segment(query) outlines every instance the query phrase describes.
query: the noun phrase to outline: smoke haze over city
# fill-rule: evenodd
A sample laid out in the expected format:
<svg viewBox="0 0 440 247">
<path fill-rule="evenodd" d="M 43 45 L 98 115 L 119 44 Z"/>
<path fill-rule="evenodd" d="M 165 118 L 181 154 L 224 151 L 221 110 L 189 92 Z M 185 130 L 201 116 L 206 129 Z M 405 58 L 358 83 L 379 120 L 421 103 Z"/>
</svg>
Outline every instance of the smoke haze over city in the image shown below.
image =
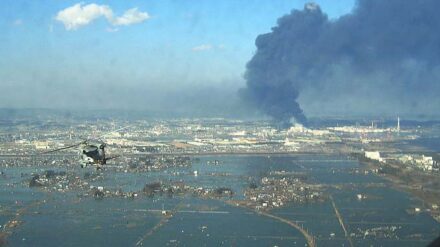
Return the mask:
<svg viewBox="0 0 440 247">
<path fill-rule="evenodd" d="M 303 109 L 307 112 L 363 114 L 435 113 L 435 108 L 440 105 L 436 96 L 439 92 L 440 35 L 437 31 L 440 26 L 440 18 L 436 10 L 440 7 L 439 1 L 401 1 L 359 0 L 352 12 L 335 19 L 330 19 L 318 5 L 313 3 L 306 4 L 303 10 L 294 9 L 291 13 L 280 18 L 270 33 L 259 35 L 256 40 L 257 51 L 248 64 L 246 74 L 247 86 L 242 92 L 243 98 L 273 117 L 282 121 L 288 121 L 292 117 L 301 122 L 305 121 Z"/>
<path fill-rule="evenodd" d="M 170 1 L 161 4 L 137 1 L 130 4 L 110 1 L 106 4 L 90 3 L 62 3 L 42 4 L 11 1 L 7 8 L 2 8 L 0 51 L 0 80 L 1 108 L 95 109 L 115 109 L 162 112 L 168 115 L 179 114 L 221 116 L 268 116 L 286 123 L 294 116 L 298 122 L 306 122 L 306 117 L 339 115 L 354 116 L 437 115 L 439 85 L 439 33 L 440 19 L 436 12 L 440 4 L 432 0 L 397 1 L 351 0 L 334 2 L 322 0 L 312 4 L 305 1 L 238 2 L 226 1 L 215 3 L 204 1 L 185 5 Z M 174 17 L 179 21 L 171 22 Z"/>
</svg>

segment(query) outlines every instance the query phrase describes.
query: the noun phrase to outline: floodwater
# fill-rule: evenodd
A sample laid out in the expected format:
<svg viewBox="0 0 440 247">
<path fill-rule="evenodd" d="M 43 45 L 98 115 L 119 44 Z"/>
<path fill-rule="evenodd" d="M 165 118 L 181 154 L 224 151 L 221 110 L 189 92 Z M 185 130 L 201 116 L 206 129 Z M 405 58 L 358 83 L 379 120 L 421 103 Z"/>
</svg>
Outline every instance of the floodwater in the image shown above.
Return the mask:
<svg viewBox="0 0 440 247">
<path fill-rule="evenodd" d="M 169 197 L 165 196 L 148 197 L 140 196 L 134 199 L 118 198 L 97 199 L 80 197 L 78 191 L 49 193 L 36 188 L 28 188 L 22 173 L 41 172 L 41 168 L 2 168 L 5 174 L 0 180 L 0 225 L 14 219 L 24 222 L 15 228 L 7 240 L 9 246 L 304 246 L 308 243 L 299 231 L 284 223 L 257 213 L 251 210 L 227 204 L 224 200 L 196 198 L 190 195 Z M 191 168 L 174 168 L 161 171 L 144 173 L 116 172 L 111 169 L 103 170 L 103 179 L 92 183 L 97 186 L 113 189 L 119 188 L 125 191 L 140 191 L 146 183 L 161 181 L 182 181 L 189 185 L 208 188 L 231 187 L 235 193 L 232 199 L 243 199 L 243 192 L 252 181 L 258 181 L 272 171 L 296 172 L 307 175 L 309 183 L 332 185 L 326 193 L 332 196 L 334 204 L 339 212 L 348 234 L 346 236 L 330 199 L 320 203 L 292 204 L 270 211 L 275 215 L 297 223 L 313 235 L 318 246 L 350 246 L 350 239 L 355 246 L 425 246 L 440 234 L 440 225 L 427 213 L 411 214 L 407 209 L 423 208 L 423 203 L 411 198 L 408 194 L 394 190 L 386 181 L 371 173 L 366 174 L 358 162 L 343 156 L 315 155 L 280 155 L 258 156 L 232 155 L 228 156 L 202 156 L 195 159 Z M 75 171 L 81 176 L 92 168 L 81 169 L 75 167 Z M 173 211 L 172 216 L 162 216 L 161 209 Z M 208 161 L 219 160 L 219 165 L 207 165 Z M 358 200 L 357 194 L 365 195 L 366 199 Z M 193 176 L 195 170 L 199 176 Z"/>
</svg>

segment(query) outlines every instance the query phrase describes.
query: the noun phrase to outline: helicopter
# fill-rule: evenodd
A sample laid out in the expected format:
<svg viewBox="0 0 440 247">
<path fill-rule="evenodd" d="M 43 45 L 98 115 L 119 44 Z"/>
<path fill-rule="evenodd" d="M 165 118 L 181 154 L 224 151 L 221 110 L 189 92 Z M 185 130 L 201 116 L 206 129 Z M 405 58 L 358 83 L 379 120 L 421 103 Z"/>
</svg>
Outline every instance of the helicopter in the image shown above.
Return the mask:
<svg viewBox="0 0 440 247">
<path fill-rule="evenodd" d="M 105 149 L 106 145 L 103 141 L 99 144 L 93 144 L 88 140 L 81 141 L 82 142 L 62 148 L 56 149 L 41 153 L 42 154 L 46 154 L 56 152 L 63 150 L 79 147 L 81 169 L 90 165 L 96 165 L 97 170 L 101 169 L 107 162 L 109 160 L 117 158 L 119 156 L 106 157 Z"/>
<path fill-rule="evenodd" d="M 107 157 L 105 151 L 106 143 L 100 139 L 99 143 L 94 143 L 87 139 L 83 141 L 69 146 L 68 146 L 48 151 L 39 154 L 46 154 L 56 152 L 63 150 L 79 147 L 80 161 L 81 169 L 90 165 L 95 165 L 97 170 L 100 170 L 106 164 L 108 160 L 114 159 L 120 156 L 120 155 L 109 157 Z M 111 132 L 118 131 L 128 128 L 129 126 L 115 130 Z M 102 135 L 102 137 L 106 135 Z"/>
</svg>

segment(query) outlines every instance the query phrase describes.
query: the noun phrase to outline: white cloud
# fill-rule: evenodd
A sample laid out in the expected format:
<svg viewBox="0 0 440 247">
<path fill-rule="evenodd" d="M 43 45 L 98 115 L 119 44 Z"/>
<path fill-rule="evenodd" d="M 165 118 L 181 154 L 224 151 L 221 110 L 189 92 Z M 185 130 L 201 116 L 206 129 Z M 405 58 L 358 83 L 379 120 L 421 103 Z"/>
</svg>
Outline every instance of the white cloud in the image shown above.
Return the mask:
<svg viewBox="0 0 440 247">
<path fill-rule="evenodd" d="M 130 25 L 142 22 L 150 17 L 147 12 L 140 12 L 137 8 L 133 8 L 126 11 L 122 16 L 118 17 L 114 17 L 112 9 L 106 5 L 99 5 L 94 3 L 85 5 L 81 2 L 70 7 L 68 7 L 58 12 L 55 18 L 55 20 L 62 22 L 64 25 L 66 30 L 76 30 L 81 27 L 89 24 L 95 20 L 99 18 L 104 17 L 112 26 Z"/>
<path fill-rule="evenodd" d="M 216 45 L 210 44 L 203 44 L 196 46 L 191 49 L 192 51 L 197 52 L 201 52 L 211 50 L 223 50 L 227 47 L 223 44 Z"/>
<path fill-rule="evenodd" d="M 203 45 L 196 46 L 192 48 L 192 51 L 197 51 L 195 52 L 201 51 L 205 51 L 210 50 L 214 47 L 212 45 L 208 44 L 201 44 Z"/>
<path fill-rule="evenodd" d="M 125 25 L 130 25 L 139 23 L 144 21 L 150 18 L 149 14 L 146 12 L 139 12 L 137 8 L 134 8 L 127 10 L 122 16 L 114 18 L 111 23 L 116 26 Z"/>
<path fill-rule="evenodd" d="M 15 26 L 19 26 L 23 24 L 23 23 L 22 19 L 16 19 L 12 24 Z"/>
<path fill-rule="evenodd" d="M 67 31 L 68 30 L 75 30 L 82 26 L 87 25 L 96 19 L 103 16 L 107 18 L 107 19 L 111 19 L 113 14 L 111 8 L 105 5 L 90 4 L 82 6 L 82 3 L 79 3 L 74 5 L 63 10 L 59 11 L 55 19 L 63 23 Z"/>
<path fill-rule="evenodd" d="M 118 28 L 114 28 L 108 27 L 106 30 L 106 31 L 111 33 L 113 32 L 117 32 L 120 30 Z"/>
</svg>

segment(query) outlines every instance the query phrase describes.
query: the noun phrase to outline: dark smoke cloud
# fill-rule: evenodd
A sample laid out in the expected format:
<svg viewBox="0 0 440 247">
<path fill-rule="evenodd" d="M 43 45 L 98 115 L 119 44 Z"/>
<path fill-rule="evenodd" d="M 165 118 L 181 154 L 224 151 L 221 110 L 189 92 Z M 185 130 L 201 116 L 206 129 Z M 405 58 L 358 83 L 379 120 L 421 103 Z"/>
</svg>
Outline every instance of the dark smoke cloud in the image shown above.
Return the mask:
<svg viewBox="0 0 440 247">
<path fill-rule="evenodd" d="M 292 118 L 304 123 L 306 119 L 297 101 L 301 98 L 305 108 L 332 112 L 357 111 L 365 113 L 378 112 L 392 112 L 435 111 L 440 103 L 438 99 L 440 72 L 440 0 L 358 0 L 353 12 L 334 20 L 329 19 L 317 4 L 306 4 L 303 10 L 294 10 L 289 14 L 280 18 L 270 33 L 259 35 L 256 40 L 257 51 L 252 59 L 248 62 L 245 76 L 248 86 L 240 91 L 241 97 L 251 104 L 281 123 L 286 123 Z"/>
</svg>

